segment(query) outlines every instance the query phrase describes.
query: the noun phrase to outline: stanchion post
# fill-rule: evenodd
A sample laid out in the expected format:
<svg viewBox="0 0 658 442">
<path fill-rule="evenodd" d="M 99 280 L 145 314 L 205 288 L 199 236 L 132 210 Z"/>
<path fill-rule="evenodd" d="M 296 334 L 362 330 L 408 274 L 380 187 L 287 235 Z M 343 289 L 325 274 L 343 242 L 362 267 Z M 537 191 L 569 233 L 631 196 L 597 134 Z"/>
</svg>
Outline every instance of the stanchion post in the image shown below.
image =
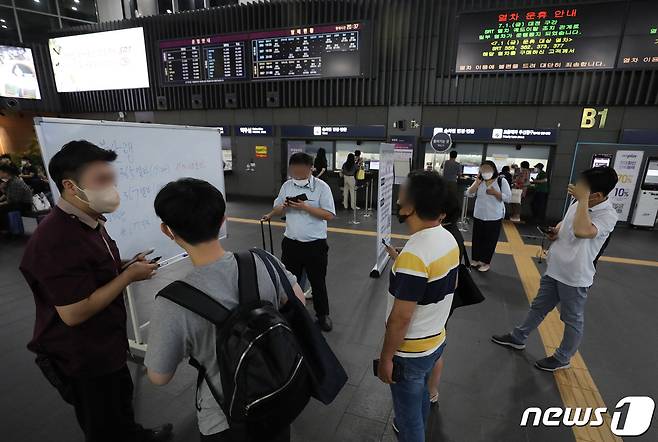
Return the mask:
<svg viewBox="0 0 658 442">
<path fill-rule="evenodd" d="M 371 198 L 371 180 L 366 181 L 366 204 L 364 214 L 364 218 L 372 217 L 371 216 L 370 200 Z"/>
</svg>

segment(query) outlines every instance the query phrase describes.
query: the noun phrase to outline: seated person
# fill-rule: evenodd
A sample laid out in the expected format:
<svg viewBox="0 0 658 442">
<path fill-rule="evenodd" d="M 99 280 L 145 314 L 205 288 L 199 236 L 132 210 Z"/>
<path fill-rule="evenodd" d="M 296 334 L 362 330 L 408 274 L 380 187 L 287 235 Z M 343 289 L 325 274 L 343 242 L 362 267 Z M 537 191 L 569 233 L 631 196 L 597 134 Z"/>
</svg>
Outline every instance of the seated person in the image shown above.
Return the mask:
<svg viewBox="0 0 658 442">
<path fill-rule="evenodd" d="M 31 190 L 18 175 L 19 171 L 15 165 L 2 163 L 0 166 L 0 180 L 3 184 L 3 194 L 0 198 L 0 232 L 8 229 L 8 221 L 7 214 L 14 211 L 19 211 L 23 214 L 30 212 L 32 207 L 32 199 L 33 195 Z"/>
<path fill-rule="evenodd" d="M 162 222 L 161 228 L 164 234 L 188 252 L 195 269 L 182 280 L 214 299 L 229 310 L 235 309 L 239 302 L 238 277 L 238 264 L 232 252 L 224 250 L 218 238 L 221 226 L 225 220 L 225 201 L 220 191 L 207 182 L 191 178 L 184 178 L 166 185 L 157 195 L 154 204 L 156 213 Z M 165 385 L 171 381 L 180 362 L 187 358 L 193 357 L 207 370 L 206 377 L 212 379 L 214 388 L 221 386 L 215 343 L 215 329 L 213 323 L 161 296 L 157 296 L 150 323 L 148 349 L 145 361 L 149 378 L 155 385 Z M 198 422 L 202 442 L 215 441 L 241 441 L 245 440 L 232 432 L 224 415 L 205 381 L 199 387 L 197 393 Z M 261 299 L 278 306 L 284 303 L 287 296 L 278 280 L 276 289 L 263 261 L 255 257 L 258 285 Z M 298 298 L 304 302 L 304 294 L 291 273 L 286 272 Z M 272 435 L 271 441 L 287 441 L 290 437 L 288 428 L 278 435 Z"/>
</svg>

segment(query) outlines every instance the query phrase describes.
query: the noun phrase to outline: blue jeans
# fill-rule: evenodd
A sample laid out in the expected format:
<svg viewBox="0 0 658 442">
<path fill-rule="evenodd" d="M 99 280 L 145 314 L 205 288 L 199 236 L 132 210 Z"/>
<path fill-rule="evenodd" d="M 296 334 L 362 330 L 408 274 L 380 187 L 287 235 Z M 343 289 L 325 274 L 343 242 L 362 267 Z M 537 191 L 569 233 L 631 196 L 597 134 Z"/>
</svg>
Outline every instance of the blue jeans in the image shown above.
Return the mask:
<svg viewBox="0 0 658 442">
<path fill-rule="evenodd" d="M 541 279 L 538 293 L 531 305 L 530 310 L 523 323 L 512 331 L 512 336 L 515 340 L 524 343 L 531 332 L 536 329 L 550 311 L 560 303 L 560 318 L 565 326 L 563 338 L 559 347 L 555 352 L 553 356 L 562 363 L 568 363 L 577 351 L 583 335 L 584 327 L 584 313 L 587 296 L 587 287 L 574 287 L 566 285 L 544 274 Z"/>
<path fill-rule="evenodd" d="M 406 358 L 395 356 L 394 360 L 403 366 L 404 380 L 390 385 L 393 399 L 395 418 L 395 423 L 399 431 L 399 442 L 425 442 L 425 425 L 430 411 L 429 391 L 427 385 L 432 369 L 444 350 L 446 344 L 442 344 L 434 353 L 427 356 L 415 358 Z"/>
</svg>

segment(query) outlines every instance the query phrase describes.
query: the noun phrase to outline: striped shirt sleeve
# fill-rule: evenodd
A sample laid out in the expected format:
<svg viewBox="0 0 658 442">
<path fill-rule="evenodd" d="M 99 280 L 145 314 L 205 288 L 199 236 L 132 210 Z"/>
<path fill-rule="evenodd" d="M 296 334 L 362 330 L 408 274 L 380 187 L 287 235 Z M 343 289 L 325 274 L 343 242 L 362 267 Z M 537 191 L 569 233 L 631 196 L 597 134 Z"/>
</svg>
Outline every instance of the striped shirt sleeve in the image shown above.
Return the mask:
<svg viewBox="0 0 658 442">
<path fill-rule="evenodd" d="M 408 251 L 403 250 L 394 263 L 389 289 L 390 293 L 396 298 L 401 300 L 419 302 L 422 298 L 425 292 L 429 278 L 429 270 L 422 259 L 416 255 Z"/>
</svg>

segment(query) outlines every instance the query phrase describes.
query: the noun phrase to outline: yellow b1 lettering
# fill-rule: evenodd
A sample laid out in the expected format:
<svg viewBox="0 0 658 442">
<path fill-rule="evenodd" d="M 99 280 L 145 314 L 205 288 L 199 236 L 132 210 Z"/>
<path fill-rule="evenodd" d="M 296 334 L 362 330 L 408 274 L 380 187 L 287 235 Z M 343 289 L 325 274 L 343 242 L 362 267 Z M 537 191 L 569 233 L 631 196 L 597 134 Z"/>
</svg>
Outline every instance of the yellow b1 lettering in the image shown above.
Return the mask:
<svg viewBox="0 0 658 442">
<path fill-rule="evenodd" d="M 583 110 L 581 122 L 581 128 L 588 129 L 594 127 L 596 120 L 597 111 L 593 108 L 584 108 Z"/>
<path fill-rule="evenodd" d="M 600 117 L 598 127 L 600 128 L 604 128 L 607 120 L 608 112 L 608 108 L 598 111 L 594 108 L 584 108 L 583 111 L 581 121 L 581 128 L 588 129 L 592 128 L 596 125 L 596 121 L 597 117 Z"/>
</svg>

